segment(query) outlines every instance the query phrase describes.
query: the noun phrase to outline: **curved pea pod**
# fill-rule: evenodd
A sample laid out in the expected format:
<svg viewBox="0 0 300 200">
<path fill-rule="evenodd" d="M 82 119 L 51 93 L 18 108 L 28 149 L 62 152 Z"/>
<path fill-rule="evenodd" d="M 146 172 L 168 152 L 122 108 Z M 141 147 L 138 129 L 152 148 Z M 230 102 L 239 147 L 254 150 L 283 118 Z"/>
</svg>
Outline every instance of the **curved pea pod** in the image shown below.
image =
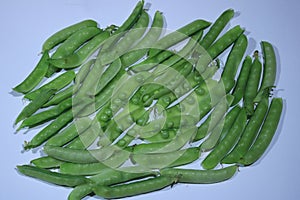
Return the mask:
<svg viewBox="0 0 300 200">
<path fill-rule="evenodd" d="M 17 166 L 18 171 L 23 174 L 27 176 L 45 181 L 51 183 L 58 185 L 72 187 L 83 184 L 89 182 L 89 180 L 83 176 L 76 176 L 72 175 L 62 174 L 44 169 L 28 165 L 24 165 L 20 166 Z"/>
<path fill-rule="evenodd" d="M 158 169 L 168 167 L 180 166 L 186 164 L 188 164 L 198 159 L 200 155 L 200 153 L 199 148 L 195 147 L 191 147 L 193 148 L 183 149 L 178 151 L 165 153 L 161 153 L 141 154 L 133 154 L 131 157 L 133 163 L 137 163 L 142 166 L 152 169 Z"/>
<path fill-rule="evenodd" d="M 105 43 L 102 49 L 104 50 L 102 51 L 109 51 L 112 46 L 126 33 L 126 31 L 130 29 L 136 23 L 140 16 L 143 10 L 144 2 L 145 1 L 139 1 L 129 16 L 122 25 L 117 28 L 117 30 L 112 32 L 112 36 L 113 36 L 109 41 Z"/>
<path fill-rule="evenodd" d="M 213 110 L 205 120 L 199 127 L 197 131 L 197 133 L 194 139 L 192 140 L 197 141 L 204 138 L 205 137 L 220 123 L 222 123 L 220 121 L 226 113 L 234 98 L 233 96 L 228 94 L 220 100 L 220 101 L 215 107 Z"/>
<path fill-rule="evenodd" d="M 61 164 L 65 163 L 64 162 L 48 156 L 42 156 L 44 157 L 40 157 L 30 161 L 30 163 L 34 165 L 39 168 L 49 169 L 54 168 L 58 168 Z"/>
<path fill-rule="evenodd" d="M 160 170 L 160 174 L 163 176 L 169 176 L 167 177 L 177 178 L 177 182 L 179 183 L 200 184 L 211 184 L 225 181 L 233 177 L 236 173 L 238 169 L 238 167 L 234 165 L 233 166 L 225 167 L 221 169 L 211 170 L 206 170 L 188 169 L 184 169 L 168 168 Z"/>
<path fill-rule="evenodd" d="M 223 35 L 208 48 L 207 51 L 211 58 L 211 60 L 213 60 L 224 51 L 231 45 L 235 42 L 240 35 L 243 34 L 244 30 L 238 25 L 228 31 Z"/>
<path fill-rule="evenodd" d="M 48 61 L 49 57 L 49 53 L 48 52 L 44 52 L 40 60 L 36 66 L 30 74 L 19 84 L 15 87 L 13 89 L 14 91 L 25 94 L 26 93 L 27 93 L 34 89 L 43 79 L 48 69 L 49 65 Z"/>
<path fill-rule="evenodd" d="M 133 64 L 140 59 L 147 53 L 149 48 L 153 43 L 157 41 L 162 32 L 164 23 L 163 17 L 161 12 L 157 11 L 156 10 L 153 20 L 150 30 L 147 33 L 138 43 L 135 47 L 131 47 L 133 48 L 127 53 L 126 53 L 120 57 L 122 63 L 124 67 L 127 67 Z"/>
<path fill-rule="evenodd" d="M 62 114 L 47 126 L 44 128 L 32 138 L 29 142 L 25 142 L 24 149 L 26 150 L 31 149 L 37 147 L 41 145 L 54 135 L 57 134 L 59 130 L 60 130 L 64 127 L 73 119 L 73 115 L 72 110 L 69 110 Z"/>
<path fill-rule="evenodd" d="M 45 110 L 37 113 L 23 120 L 23 121 L 17 130 L 19 130 L 23 128 L 32 128 L 45 123 L 57 117 L 64 112 L 71 108 L 72 104 L 72 99 L 70 98 L 65 100 L 64 101 L 50 109 Z"/>
<path fill-rule="evenodd" d="M 235 82 L 235 77 L 239 66 L 242 60 L 247 47 L 248 43 L 247 37 L 243 34 L 241 34 L 234 43 L 234 44 L 230 52 L 226 61 L 225 66 L 222 73 L 221 78 L 224 84 L 224 85 L 226 92 L 228 92 L 234 87 L 236 80 Z"/>
<path fill-rule="evenodd" d="M 258 93 L 258 89 L 261 78 L 261 74 L 262 68 L 261 62 L 260 62 L 258 57 L 256 56 L 252 64 L 248 80 L 246 86 L 244 94 L 244 98 L 243 101 L 245 109 L 246 107 L 247 113 L 250 117 L 253 114 L 254 110 L 254 103 L 255 105 L 254 99 Z"/>
<path fill-rule="evenodd" d="M 270 92 L 275 85 L 277 67 L 275 51 L 274 52 L 274 48 L 271 43 L 270 43 L 266 41 L 262 41 L 261 44 L 261 46 L 263 54 L 264 61 L 263 66 L 263 76 L 261 85 L 258 93 L 254 100 L 254 102 L 258 102 L 264 97 L 262 96 L 266 96 L 270 95 Z"/>
<path fill-rule="evenodd" d="M 149 52 L 149 57 L 152 57 L 158 54 L 163 50 L 167 49 L 172 46 L 187 38 L 197 32 L 205 29 L 211 25 L 211 23 L 204 20 L 202 20 L 198 19 L 182 27 L 175 31 L 170 33 L 159 40 L 153 45 L 153 50 L 152 48 Z"/>
<path fill-rule="evenodd" d="M 222 159 L 222 163 L 230 164 L 231 163 L 237 163 L 246 153 L 249 149 L 255 139 L 264 120 L 268 109 L 268 102 L 269 104 L 267 97 L 260 102 L 256 108 L 254 113 L 249 120 L 243 132 L 241 137 L 236 145 L 232 150 L 226 157 Z"/>
<path fill-rule="evenodd" d="M 244 95 L 245 90 L 246 86 L 249 76 L 251 68 L 252 62 L 252 60 L 250 56 L 246 56 L 243 62 L 241 70 L 238 77 L 237 83 L 234 88 L 232 94 L 234 96 L 234 100 L 232 104 L 232 105 L 236 105 L 242 98 Z"/>
<path fill-rule="evenodd" d="M 102 160 L 104 160 L 111 156 L 113 154 L 117 147 L 113 146 L 111 146 L 99 149 L 87 150 L 75 149 L 60 147 L 49 146 L 45 146 L 44 148 L 44 152 L 50 156 L 60 160 L 76 163 L 93 163 L 98 162 Z"/>
<path fill-rule="evenodd" d="M 105 41 L 110 35 L 111 34 L 106 31 L 102 31 L 104 32 L 100 33 L 94 37 L 85 44 L 77 51 L 70 55 L 66 57 L 58 59 L 49 59 L 49 63 L 53 65 L 58 68 L 67 69 L 69 69 L 77 67 L 84 63 L 90 56 L 94 53 L 103 45 Z"/>
<path fill-rule="evenodd" d="M 52 89 L 42 89 L 40 93 L 37 97 L 36 99 L 35 99 L 31 102 L 25 107 L 23 109 L 19 115 L 17 117 L 15 121 L 15 125 L 16 124 L 22 120 L 25 119 L 29 117 L 42 107 L 42 105 L 50 99 L 54 94 L 56 90 Z"/>
<path fill-rule="evenodd" d="M 172 178 L 163 176 L 159 176 L 159 177 L 152 178 L 145 180 L 124 184 L 119 185 L 110 187 L 101 185 L 95 185 L 93 188 L 93 192 L 97 195 L 104 198 L 108 199 L 112 199 L 128 197 L 160 190 L 164 188 L 172 185 L 176 183 L 176 182 L 177 181 Z"/>
<path fill-rule="evenodd" d="M 230 130 L 227 134 L 224 139 L 220 141 L 220 142 L 207 156 L 202 162 L 201 166 L 205 169 L 211 169 L 215 168 L 226 155 L 234 146 L 238 140 L 241 135 L 244 128 L 246 124 L 247 118 L 246 113 L 244 109 L 242 109 L 239 114 Z"/>
<path fill-rule="evenodd" d="M 97 26 L 97 22 L 89 19 L 90 20 L 84 20 L 82 21 L 67 27 L 57 32 L 49 37 L 44 43 L 42 48 L 42 52 L 45 52 L 50 50 L 57 45 L 65 40 L 69 37 L 74 33 L 79 30 L 83 28 L 90 27 L 95 27 Z"/>
<path fill-rule="evenodd" d="M 74 80 L 75 76 L 75 72 L 73 71 L 67 71 L 54 79 L 48 83 L 35 90 L 28 93 L 23 97 L 30 100 L 36 99 L 39 94 L 40 94 L 43 89 L 53 89 L 58 91 L 60 90 L 71 83 Z"/>
<path fill-rule="evenodd" d="M 205 140 L 201 143 L 200 148 L 203 152 L 211 150 L 227 135 L 229 131 L 237 117 L 239 113 L 241 108 L 238 106 L 237 106 L 231 110 L 225 117 L 224 120 L 222 120 L 213 128 L 211 132 Z"/>
<path fill-rule="evenodd" d="M 282 98 L 273 98 L 270 105 L 267 115 L 259 132 L 258 135 L 253 144 L 244 156 L 240 159 L 239 163 L 243 165 L 250 165 L 257 161 L 264 153 L 270 144 L 274 135 L 276 132 L 281 116 L 283 105 Z"/>
<path fill-rule="evenodd" d="M 203 38 L 200 42 L 200 44 L 204 49 L 208 49 L 211 45 L 216 39 L 221 32 L 232 18 L 233 18 L 234 14 L 234 10 L 232 9 L 227 9 L 221 14 L 211 26 L 207 33 L 205 34 Z"/>
</svg>

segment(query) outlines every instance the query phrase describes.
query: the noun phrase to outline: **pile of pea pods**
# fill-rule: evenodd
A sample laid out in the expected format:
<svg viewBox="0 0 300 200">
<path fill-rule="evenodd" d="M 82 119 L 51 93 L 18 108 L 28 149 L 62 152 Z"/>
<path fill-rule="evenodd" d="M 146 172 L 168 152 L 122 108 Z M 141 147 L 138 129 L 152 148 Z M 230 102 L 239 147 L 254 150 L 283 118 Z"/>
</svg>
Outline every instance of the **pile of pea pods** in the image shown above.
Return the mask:
<svg viewBox="0 0 300 200">
<path fill-rule="evenodd" d="M 283 104 L 282 98 L 274 97 L 272 93 L 276 79 L 276 57 L 273 45 L 266 41 L 261 41 L 261 48 L 246 56 L 248 41 L 245 30 L 238 25 L 225 31 L 226 27 L 235 14 L 233 9 L 224 10 L 213 23 L 199 18 L 175 31 L 166 31 L 162 12 L 156 11 L 152 21 L 144 6 L 144 1 L 139 1 L 128 18 L 120 26 L 110 25 L 105 28 L 100 28 L 96 21 L 88 19 L 66 27 L 52 35 L 43 43 L 41 59 L 32 71 L 20 84 L 12 89 L 16 92 L 21 93 L 28 102 L 16 119 L 17 130 L 39 127 L 39 132 L 23 145 L 25 150 L 41 148 L 42 155 L 24 165 L 17 166 L 18 171 L 24 175 L 62 186 L 73 188 L 68 196 L 68 200 L 81 199 L 90 196 L 96 195 L 106 199 L 122 198 L 152 192 L 181 183 L 192 184 L 210 184 L 225 181 L 231 178 L 238 172 L 238 168 L 251 165 L 260 159 L 270 144 L 280 121 Z"/>
</svg>

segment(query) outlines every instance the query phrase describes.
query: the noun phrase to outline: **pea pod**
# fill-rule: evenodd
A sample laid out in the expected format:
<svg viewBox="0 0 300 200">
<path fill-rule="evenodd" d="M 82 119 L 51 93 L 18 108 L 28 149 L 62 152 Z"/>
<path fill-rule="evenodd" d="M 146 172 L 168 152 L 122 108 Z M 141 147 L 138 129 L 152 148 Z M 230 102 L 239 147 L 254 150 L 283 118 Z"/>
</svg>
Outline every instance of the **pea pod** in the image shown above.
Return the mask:
<svg viewBox="0 0 300 200">
<path fill-rule="evenodd" d="M 259 102 L 263 97 L 264 95 L 267 96 L 269 95 L 272 88 L 275 87 L 276 73 L 276 69 L 277 65 L 276 61 L 276 57 L 275 53 L 274 48 L 271 43 L 270 43 L 266 41 L 262 41 L 261 44 L 261 46 L 264 58 L 263 71 L 263 76 L 261 85 L 258 93 L 254 100 L 255 102 Z"/>
<path fill-rule="evenodd" d="M 236 105 L 242 98 L 244 95 L 245 90 L 248 79 L 250 73 L 252 62 L 252 60 L 250 56 L 246 56 L 246 57 L 243 62 L 241 70 L 238 77 L 237 83 L 234 88 L 232 94 L 234 96 L 234 100 L 232 104 L 232 105 Z"/>
<path fill-rule="evenodd" d="M 95 27 L 97 26 L 97 22 L 93 21 L 95 20 L 84 20 L 82 21 L 67 27 L 59 31 L 52 35 L 45 41 L 43 45 L 42 50 L 43 53 L 50 50 L 57 45 L 65 40 L 69 37 L 74 33 L 79 30 L 83 28 L 90 27 Z"/>
<path fill-rule="evenodd" d="M 231 152 L 224 158 L 223 157 L 222 163 L 237 163 L 246 153 L 249 149 L 256 137 L 262 124 L 268 109 L 268 100 L 269 99 L 265 98 L 257 106 L 253 115 L 248 122 L 242 135 L 238 142 Z"/>
<path fill-rule="evenodd" d="M 34 69 L 25 79 L 25 80 L 20 83 L 20 84 L 13 88 L 14 91 L 25 94 L 26 93 L 27 93 L 34 89 L 43 79 L 48 69 L 49 65 L 48 61 L 49 57 L 49 56 L 48 52 L 44 52 L 40 60 Z"/>
<path fill-rule="evenodd" d="M 83 184 L 88 182 L 88 179 L 82 176 L 77 176 L 62 174 L 44 169 L 28 165 L 24 165 L 20 166 L 17 166 L 18 170 L 18 171 L 27 176 L 35 178 L 51 183 L 58 185 L 73 187 L 78 185 Z"/>
<path fill-rule="evenodd" d="M 270 144 L 275 133 L 280 120 L 283 106 L 283 103 L 281 98 L 273 98 L 270 105 L 268 112 L 261 129 L 260 130 L 256 139 L 253 144 L 244 156 L 240 159 L 239 163 L 245 165 L 250 165 L 258 160 L 264 153 Z"/>
<path fill-rule="evenodd" d="M 42 89 L 40 93 L 35 100 L 29 103 L 21 112 L 17 117 L 15 121 L 15 125 L 16 124 L 22 120 L 29 117 L 33 114 L 39 109 L 41 108 L 44 103 L 48 101 L 51 96 L 55 93 L 55 90 L 51 89 Z"/>
<path fill-rule="evenodd" d="M 173 185 L 173 184 L 177 181 L 172 178 L 161 176 L 158 177 L 149 179 L 131 183 L 118 185 L 119 186 L 110 187 L 101 185 L 97 185 L 93 187 L 93 190 L 95 194 L 101 197 L 108 199 L 122 198 L 146 193 L 151 192 L 165 188 L 165 187 Z"/>
<path fill-rule="evenodd" d="M 245 110 L 242 109 L 239 114 L 232 127 L 228 133 L 225 137 L 208 155 L 202 162 L 202 167 L 205 169 L 212 169 L 218 165 L 222 159 L 231 149 L 235 144 L 239 138 L 244 128 L 247 119 Z"/>
<path fill-rule="evenodd" d="M 221 169 L 213 170 L 207 170 L 187 169 L 183 169 L 169 168 L 163 169 L 159 172 L 162 176 L 166 176 L 174 178 L 177 178 L 177 182 L 179 183 L 183 183 L 204 184 L 209 184 L 221 182 L 230 179 L 237 172 L 238 168 L 237 166 L 233 165 L 234 166 L 225 167 Z"/>
<path fill-rule="evenodd" d="M 39 94 L 40 94 L 43 89 L 53 89 L 58 91 L 60 90 L 72 82 L 75 77 L 75 72 L 73 71 L 67 71 L 54 79 L 48 83 L 35 90 L 28 93 L 23 97 L 30 100 L 36 99 Z"/>
<path fill-rule="evenodd" d="M 84 63 L 93 53 L 101 47 L 105 41 L 110 35 L 111 34 L 106 31 L 102 31 L 104 32 L 100 33 L 93 38 L 89 41 L 77 51 L 74 53 L 66 57 L 58 59 L 51 59 L 49 60 L 50 64 L 54 65 L 55 67 L 65 69 L 69 69 L 77 67 Z"/>
</svg>

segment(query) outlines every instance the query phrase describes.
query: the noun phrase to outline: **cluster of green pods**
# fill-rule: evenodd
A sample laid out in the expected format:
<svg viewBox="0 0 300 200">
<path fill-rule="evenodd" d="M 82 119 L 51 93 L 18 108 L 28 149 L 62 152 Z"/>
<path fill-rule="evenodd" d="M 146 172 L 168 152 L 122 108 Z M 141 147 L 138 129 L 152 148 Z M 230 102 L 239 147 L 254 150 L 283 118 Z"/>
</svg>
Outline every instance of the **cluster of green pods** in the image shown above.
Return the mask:
<svg viewBox="0 0 300 200">
<path fill-rule="evenodd" d="M 95 20 L 84 20 L 62 29 L 48 38 L 42 46 L 42 56 L 33 71 L 20 83 L 13 90 L 24 95 L 24 99 L 30 101 L 16 118 L 14 126 L 18 126 L 17 131 L 24 129 L 41 128 L 39 132 L 24 144 L 24 150 L 29 150 L 42 147 L 43 156 L 30 161 L 30 164 L 18 165 L 17 169 L 21 174 L 57 185 L 73 188 L 68 197 L 69 200 L 79 200 L 94 195 L 107 199 L 115 199 L 144 194 L 182 183 L 195 184 L 211 184 L 228 180 L 236 174 L 239 168 L 251 165 L 262 158 L 271 143 L 281 119 L 284 101 L 279 97 L 273 97 L 272 90 L 275 86 L 277 65 L 274 47 L 270 42 L 262 41 L 260 50 L 256 50 L 252 55 L 246 55 L 248 44 L 248 38 L 244 29 L 237 25 L 225 31 L 234 15 L 234 9 L 229 9 L 220 14 L 214 22 L 197 19 L 164 36 L 164 18 L 162 12 L 156 11 L 151 21 L 143 0 L 138 2 L 128 18 L 120 26 L 112 25 L 102 29 Z M 191 163 L 198 163 L 197 169 L 185 167 Z M 223 51 L 229 51 L 228 55 L 224 57 Z"/>
</svg>

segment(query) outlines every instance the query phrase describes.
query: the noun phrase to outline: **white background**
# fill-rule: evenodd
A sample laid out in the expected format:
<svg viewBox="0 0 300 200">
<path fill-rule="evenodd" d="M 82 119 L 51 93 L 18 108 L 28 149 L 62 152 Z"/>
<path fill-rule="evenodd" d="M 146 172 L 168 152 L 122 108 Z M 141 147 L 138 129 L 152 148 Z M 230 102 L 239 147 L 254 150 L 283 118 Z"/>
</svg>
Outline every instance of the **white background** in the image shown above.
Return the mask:
<svg viewBox="0 0 300 200">
<path fill-rule="evenodd" d="M 247 168 L 241 168 L 239 173 L 229 181 L 212 185 L 177 185 L 173 188 L 127 199 L 179 199 L 208 199 L 212 200 L 229 199 L 237 199 L 250 200 L 254 199 L 291 200 L 300 199 L 299 181 L 300 177 L 299 169 L 300 159 L 300 136 L 298 127 L 299 121 L 299 64 L 300 30 L 299 25 L 300 11 L 299 0 L 266 0 L 262 1 L 256 0 L 247 1 L 243 0 L 236 1 L 230 0 L 225 1 L 209 0 L 147 0 L 152 4 L 150 10 L 151 16 L 157 10 L 162 11 L 167 21 L 167 28 L 175 29 L 188 23 L 197 18 L 201 18 L 211 21 L 215 20 L 224 9 L 232 8 L 240 14 L 231 21 L 231 26 L 238 24 L 246 28 L 248 37 L 253 38 L 248 53 L 259 47 L 259 41 L 267 40 L 275 45 L 278 57 L 278 65 L 277 90 L 274 95 L 283 97 L 285 101 L 283 116 L 274 140 L 264 157 L 256 164 Z M 108 0 L 47 0 L 43 1 L 33 0 L 21 1 L 11 0 L 9 1 L 1 1 L 0 6 L 1 74 L 0 72 L 1 126 L 0 152 L 2 161 L 0 167 L 1 178 L 0 199 L 30 199 L 34 200 L 43 199 L 66 199 L 70 189 L 56 186 L 23 176 L 17 173 L 15 166 L 19 164 L 26 164 L 32 159 L 40 155 L 39 151 L 22 153 L 22 145 L 24 140 L 28 140 L 35 134 L 36 130 L 23 134 L 14 134 L 15 130 L 12 125 L 15 118 L 23 106 L 21 97 L 15 97 L 10 94 L 11 88 L 20 82 L 33 68 L 39 58 L 38 54 L 41 50 L 42 43 L 48 36 L 66 26 L 84 19 L 91 18 L 97 20 L 102 28 L 113 23 L 119 25 L 126 19 L 138 0 L 122 0 L 118 1 Z"/>
</svg>

